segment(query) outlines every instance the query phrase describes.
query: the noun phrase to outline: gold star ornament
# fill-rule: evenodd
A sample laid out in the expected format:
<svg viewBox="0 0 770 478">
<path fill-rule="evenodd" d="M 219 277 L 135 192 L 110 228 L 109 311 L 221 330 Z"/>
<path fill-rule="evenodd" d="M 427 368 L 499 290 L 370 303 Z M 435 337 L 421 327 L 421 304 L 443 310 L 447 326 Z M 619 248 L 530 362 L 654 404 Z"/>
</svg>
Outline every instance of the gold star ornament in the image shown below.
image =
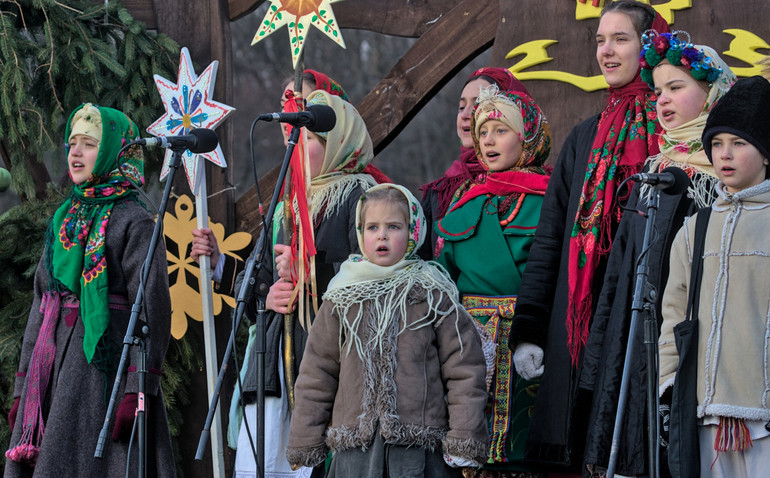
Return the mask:
<svg viewBox="0 0 770 478">
<path fill-rule="evenodd" d="M 307 29 L 311 24 L 323 32 L 340 46 L 345 48 L 345 44 L 332 9 L 331 4 L 343 0 L 270 0 L 270 6 L 259 28 L 252 41 L 252 46 L 284 25 L 287 25 L 291 43 L 292 63 L 295 69 L 306 38 Z"/>
</svg>

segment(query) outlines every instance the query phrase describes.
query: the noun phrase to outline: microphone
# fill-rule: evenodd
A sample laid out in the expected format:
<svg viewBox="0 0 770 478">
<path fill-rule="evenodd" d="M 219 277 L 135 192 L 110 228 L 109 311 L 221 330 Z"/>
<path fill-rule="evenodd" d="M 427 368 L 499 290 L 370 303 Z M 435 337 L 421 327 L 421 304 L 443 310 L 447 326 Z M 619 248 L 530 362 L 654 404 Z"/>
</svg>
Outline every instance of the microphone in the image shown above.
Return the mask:
<svg viewBox="0 0 770 478">
<path fill-rule="evenodd" d="M 10 172 L 6 169 L 0 168 L 0 192 L 3 192 L 10 188 L 11 182 L 11 176 Z"/>
<path fill-rule="evenodd" d="M 133 141 L 130 143 L 153 147 L 157 146 L 165 148 L 188 150 L 196 154 L 212 152 L 218 146 L 218 138 L 215 132 L 210 129 L 201 128 L 191 129 L 190 134 L 173 136 L 162 136 L 150 138 L 145 138 Z"/>
<path fill-rule="evenodd" d="M 306 111 L 294 113 L 284 113 L 286 112 L 264 114 L 259 116 L 257 120 L 264 121 L 276 121 L 290 124 L 297 127 L 306 127 L 309 131 L 316 132 L 327 132 L 334 128 L 336 121 L 336 116 L 333 109 L 325 105 L 315 104 L 308 106 Z"/>
<path fill-rule="evenodd" d="M 628 179 L 647 184 L 670 195 L 678 195 L 686 191 L 690 183 L 689 177 L 685 171 L 677 167 L 667 167 L 659 173 L 639 173 L 632 176 Z"/>
</svg>

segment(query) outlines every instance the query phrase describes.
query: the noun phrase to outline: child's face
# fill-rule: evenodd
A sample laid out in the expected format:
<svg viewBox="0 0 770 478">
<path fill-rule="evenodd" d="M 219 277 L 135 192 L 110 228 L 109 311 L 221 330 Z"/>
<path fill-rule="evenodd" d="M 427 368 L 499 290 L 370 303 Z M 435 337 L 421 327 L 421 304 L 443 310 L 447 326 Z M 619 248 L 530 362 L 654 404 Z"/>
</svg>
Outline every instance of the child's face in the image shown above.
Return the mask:
<svg viewBox="0 0 770 478">
<path fill-rule="evenodd" d="M 78 134 L 69 139 L 69 143 L 68 161 L 69 175 L 74 183 L 80 185 L 89 179 L 94 169 L 99 150 L 99 141 L 89 136 Z"/>
<path fill-rule="evenodd" d="M 385 267 L 396 264 L 404 257 L 408 243 L 408 237 L 409 231 L 403 210 L 396 204 L 386 201 L 375 201 L 368 204 L 364 212 L 363 227 L 364 256 L 371 262 L 377 265 Z"/>
<path fill-rule="evenodd" d="M 474 147 L 473 139 L 471 133 L 471 118 L 473 114 L 473 108 L 476 104 L 476 100 L 481 89 L 490 85 L 488 81 L 482 78 L 476 78 L 470 82 L 463 88 L 459 102 L 457 118 L 457 134 L 461 142 L 462 146 L 469 148 Z"/>
<path fill-rule="evenodd" d="M 727 133 L 719 133 L 711 139 L 713 165 L 717 175 L 724 184 L 728 192 L 735 193 L 761 183 L 765 180 L 767 161 L 755 146 L 738 136 Z"/>
<path fill-rule="evenodd" d="M 602 73 L 610 87 L 617 88 L 624 86 L 632 81 L 639 69 L 639 55 L 641 51 L 640 33 L 636 31 L 635 27 L 630 17 L 624 13 L 612 11 L 602 15 L 596 34 L 597 47 L 596 52 L 596 57 Z"/>
<path fill-rule="evenodd" d="M 653 70 L 653 78 L 655 86 L 655 92 L 658 97 L 656 109 L 659 122 L 664 129 L 670 130 L 696 118 L 701 114 L 708 94 L 695 79 L 681 67 L 674 66 L 664 61 Z"/>
<path fill-rule="evenodd" d="M 523 149 L 519 134 L 504 123 L 498 120 L 488 120 L 479 127 L 479 144 L 483 159 L 491 172 L 508 170 L 514 166 L 519 162 Z"/>
<path fill-rule="evenodd" d="M 308 157 L 307 159 L 309 163 L 311 179 L 317 177 L 320 173 L 323 165 L 325 153 L 325 142 L 318 136 L 314 133 L 307 131 L 307 145 Z"/>
</svg>

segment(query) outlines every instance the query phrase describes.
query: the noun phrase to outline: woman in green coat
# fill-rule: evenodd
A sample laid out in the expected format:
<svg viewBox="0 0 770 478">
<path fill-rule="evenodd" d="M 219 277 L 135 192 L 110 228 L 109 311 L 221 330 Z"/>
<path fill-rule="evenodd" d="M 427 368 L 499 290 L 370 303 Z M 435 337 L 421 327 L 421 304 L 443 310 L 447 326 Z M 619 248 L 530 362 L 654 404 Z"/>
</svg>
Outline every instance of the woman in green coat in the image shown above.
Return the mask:
<svg viewBox="0 0 770 478">
<path fill-rule="evenodd" d="M 518 291 L 540 214 L 540 209 L 549 177 L 543 166 L 550 150 L 550 134 L 548 122 L 538 107 L 528 95 L 519 91 L 502 92 L 494 85 L 480 92 L 472 123 L 472 131 L 477 158 L 487 172 L 474 181 L 469 181 L 458 190 L 447 213 L 436 225 L 438 260 L 448 271 L 458 287 L 465 307 L 475 319 L 487 353 L 489 397 L 487 407 L 489 430 L 489 459 L 479 476 L 510 476 L 511 472 L 534 471 L 521 463 L 529 427 L 529 415 L 537 387 L 537 382 L 524 380 L 515 373 L 512 354 L 507 343 Z"/>
</svg>

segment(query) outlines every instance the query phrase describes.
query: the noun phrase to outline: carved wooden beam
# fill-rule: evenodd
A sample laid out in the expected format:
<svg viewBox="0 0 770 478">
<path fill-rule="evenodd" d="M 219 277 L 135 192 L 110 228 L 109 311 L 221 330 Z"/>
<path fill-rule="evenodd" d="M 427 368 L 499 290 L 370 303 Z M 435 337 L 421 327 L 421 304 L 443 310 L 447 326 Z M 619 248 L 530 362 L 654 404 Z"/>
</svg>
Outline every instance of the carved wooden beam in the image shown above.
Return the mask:
<svg viewBox="0 0 770 478">
<path fill-rule="evenodd" d="M 250 13 L 260 6 L 265 0 L 228 0 L 229 17 L 232 22 Z"/>
<path fill-rule="evenodd" d="M 417 1 L 391 0 L 347 0 L 340 3 L 334 3 L 333 8 L 338 24 L 343 28 L 367 30 L 390 35 L 415 38 L 420 36 L 432 27 L 443 15 L 460 2 L 456 0 L 421 0 Z M 230 20 L 234 21 L 250 13 L 262 4 L 266 0 L 228 0 Z"/>
<path fill-rule="evenodd" d="M 461 2 L 457 0 L 429 0 L 415 1 L 393 0 L 350 0 L 333 5 L 337 21 L 342 28 L 347 28 L 367 30 L 389 35 L 416 38 L 421 36 L 435 25 L 444 15 Z"/>
<path fill-rule="evenodd" d="M 367 30 L 390 35 L 415 38 L 420 36 L 433 26 L 441 18 L 443 14 L 459 3 L 458 0 L 428 0 L 405 2 L 401 0 L 349 0 L 334 4 L 335 15 L 340 26 L 346 28 Z M 144 22 L 149 29 L 157 29 L 154 0 L 124 0 L 123 4 L 135 19 Z M 256 10 L 266 0 L 228 0 L 228 16 L 231 21 L 237 20 Z"/>
<path fill-rule="evenodd" d="M 436 93 L 464 66 L 493 43 L 495 36 L 499 6 L 497 0 L 465 0 L 441 17 L 439 21 L 412 46 L 391 70 L 357 106 L 367 126 L 377 153 L 386 147 Z"/>
</svg>

